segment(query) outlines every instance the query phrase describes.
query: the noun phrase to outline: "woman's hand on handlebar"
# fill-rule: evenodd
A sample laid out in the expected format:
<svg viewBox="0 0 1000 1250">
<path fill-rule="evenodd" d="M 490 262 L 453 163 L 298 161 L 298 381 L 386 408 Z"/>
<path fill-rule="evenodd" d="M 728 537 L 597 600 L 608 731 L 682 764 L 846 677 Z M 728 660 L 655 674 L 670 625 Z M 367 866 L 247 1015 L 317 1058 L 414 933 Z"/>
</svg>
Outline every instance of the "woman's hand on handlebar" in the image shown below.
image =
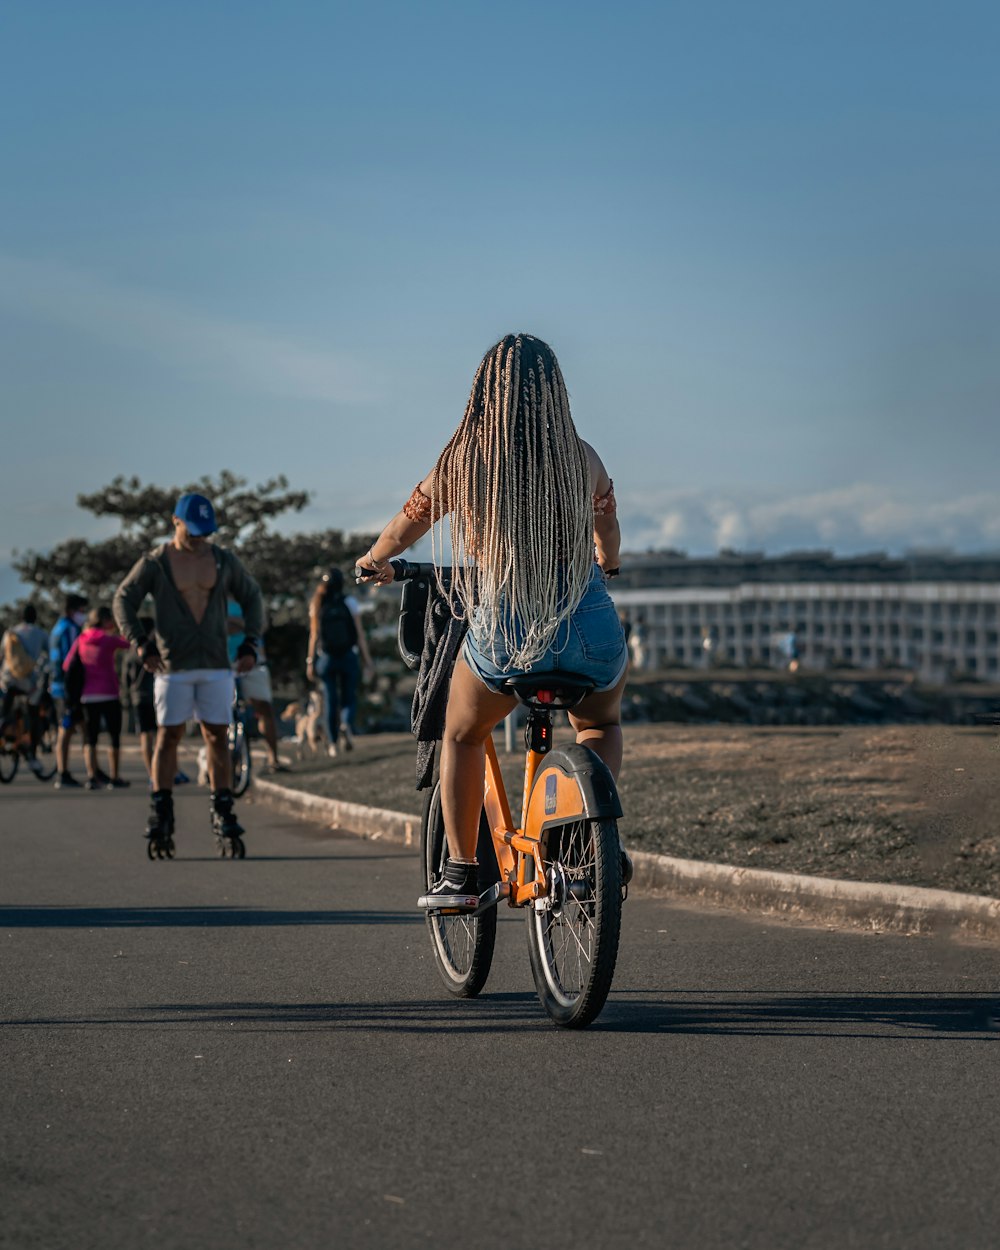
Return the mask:
<svg viewBox="0 0 1000 1250">
<path fill-rule="evenodd" d="M 356 563 L 355 570 L 356 583 L 377 586 L 388 584 L 393 581 L 395 574 L 392 565 L 388 559 L 380 561 L 373 561 L 370 548 Z"/>
</svg>

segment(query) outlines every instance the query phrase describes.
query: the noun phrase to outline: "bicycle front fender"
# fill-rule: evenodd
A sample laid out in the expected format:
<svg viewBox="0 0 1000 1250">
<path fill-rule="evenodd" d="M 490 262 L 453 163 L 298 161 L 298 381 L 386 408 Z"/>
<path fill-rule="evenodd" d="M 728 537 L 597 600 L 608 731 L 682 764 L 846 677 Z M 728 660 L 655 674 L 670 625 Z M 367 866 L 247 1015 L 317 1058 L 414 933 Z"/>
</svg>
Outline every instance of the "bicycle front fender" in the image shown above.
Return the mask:
<svg viewBox="0 0 1000 1250">
<path fill-rule="evenodd" d="M 622 809 L 613 778 L 606 764 L 591 750 L 578 744 L 572 744 L 552 750 L 546 755 L 536 774 L 529 799 L 524 833 L 537 836 L 546 826 L 576 818 L 592 820 L 621 818 Z"/>
</svg>

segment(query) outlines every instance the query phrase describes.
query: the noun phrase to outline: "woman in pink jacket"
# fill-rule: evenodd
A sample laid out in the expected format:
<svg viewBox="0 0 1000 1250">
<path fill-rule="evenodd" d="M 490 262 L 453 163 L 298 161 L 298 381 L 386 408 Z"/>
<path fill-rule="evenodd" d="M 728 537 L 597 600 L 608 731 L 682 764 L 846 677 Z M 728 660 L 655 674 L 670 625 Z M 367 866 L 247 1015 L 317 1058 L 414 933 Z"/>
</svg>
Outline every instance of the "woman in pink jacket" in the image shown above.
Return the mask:
<svg viewBox="0 0 1000 1250">
<path fill-rule="evenodd" d="M 72 645 L 63 666 L 67 675 L 77 654 L 83 664 L 85 676 L 81 701 L 84 725 L 84 758 L 89 780 L 84 784 L 88 790 L 127 787 L 130 783 L 119 776 L 122 711 L 119 690 L 119 682 L 115 667 L 115 652 L 129 648 L 128 641 L 116 633 L 113 615 L 109 607 L 98 607 L 89 614 L 86 627 Z M 97 768 L 97 743 L 103 721 L 110 738 L 108 753 L 110 776 Z"/>
</svg>

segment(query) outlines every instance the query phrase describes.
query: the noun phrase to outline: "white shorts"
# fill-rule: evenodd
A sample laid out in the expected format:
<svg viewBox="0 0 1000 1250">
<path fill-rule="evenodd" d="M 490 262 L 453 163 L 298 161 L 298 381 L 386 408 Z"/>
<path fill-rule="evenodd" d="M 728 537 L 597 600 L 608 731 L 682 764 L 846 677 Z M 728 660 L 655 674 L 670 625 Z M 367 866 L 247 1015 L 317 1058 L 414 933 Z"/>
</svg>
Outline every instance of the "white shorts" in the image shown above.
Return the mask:
<svg viewBox="0 0 1000 1250">
<path fill-rule="evenodd" d="M 154 692 L 157 724 L 161 726 L 174 726 L 185 723 L 193 717 L 210 725 L 227 725 L 231 722 L 234 691 L 234 678 L 230 669 L 199 669 L 155 675 Z"/>
<path fill-rule="evenodd" d="M 257 665 L 247 673 L 239 677 L 243 698 L 250 700 L 257 700 L 269 703 L 273 701 L 271 682 L 267 663 Z"/>
</svg>

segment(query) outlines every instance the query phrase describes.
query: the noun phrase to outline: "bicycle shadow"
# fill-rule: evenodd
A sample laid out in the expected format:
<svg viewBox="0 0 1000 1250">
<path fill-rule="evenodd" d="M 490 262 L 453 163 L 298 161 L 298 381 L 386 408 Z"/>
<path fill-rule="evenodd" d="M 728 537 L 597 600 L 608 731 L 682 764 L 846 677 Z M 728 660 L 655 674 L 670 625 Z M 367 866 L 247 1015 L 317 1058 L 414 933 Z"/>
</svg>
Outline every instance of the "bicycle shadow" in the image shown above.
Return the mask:
<svg viewBox="0 0 1000 1250">
<path fill-rule="evenodd" d="M 983 1030 L 994 1030 L 1000 1011 L 997 1001 L 970 994 L 859 994 L 743 993 L 678 991 L 664 996 L 640 990 L 614 992 L 593 1028 L 603 1031 L 644 1034 L 667 1032 L 680 1035 L 759 1036 L 863 1038 L 871 1040 L 907 1039 L 986 1041 Z M 961 1040 L 961 1034 L 979 1034 Z"/>
<path fill-rule="evenodd" d="M 660 1034 L 665 1036 L 776 1037 L 827 1037 L 833 1039 L 952 1041 L 995 1043 L 1000 1022 L 1000 1003 L 969 995 L 731 995 L 692 1003 L 678 1002 L 673 994 L 625 1002 L 621 994 L 614 996 L 598 1019 L 577 1038 L 612 1034 Z M 568 1033 L 554 1029 L 533 991 L 483 994 L 472 1001 L 451 998 L 363 1002 L 311 1002 L 248 1001 L 151 1004 L 113 1016 L 30 1018 L 8 1021 L 9 1026 L 85 1028 L 109 1026 L 198 1030 L 217 1026 L 231 1032 L 371 1031 L 388 1033 L 509 1034 L 541 1031 L 568 1037 Z"/>
</svg>

